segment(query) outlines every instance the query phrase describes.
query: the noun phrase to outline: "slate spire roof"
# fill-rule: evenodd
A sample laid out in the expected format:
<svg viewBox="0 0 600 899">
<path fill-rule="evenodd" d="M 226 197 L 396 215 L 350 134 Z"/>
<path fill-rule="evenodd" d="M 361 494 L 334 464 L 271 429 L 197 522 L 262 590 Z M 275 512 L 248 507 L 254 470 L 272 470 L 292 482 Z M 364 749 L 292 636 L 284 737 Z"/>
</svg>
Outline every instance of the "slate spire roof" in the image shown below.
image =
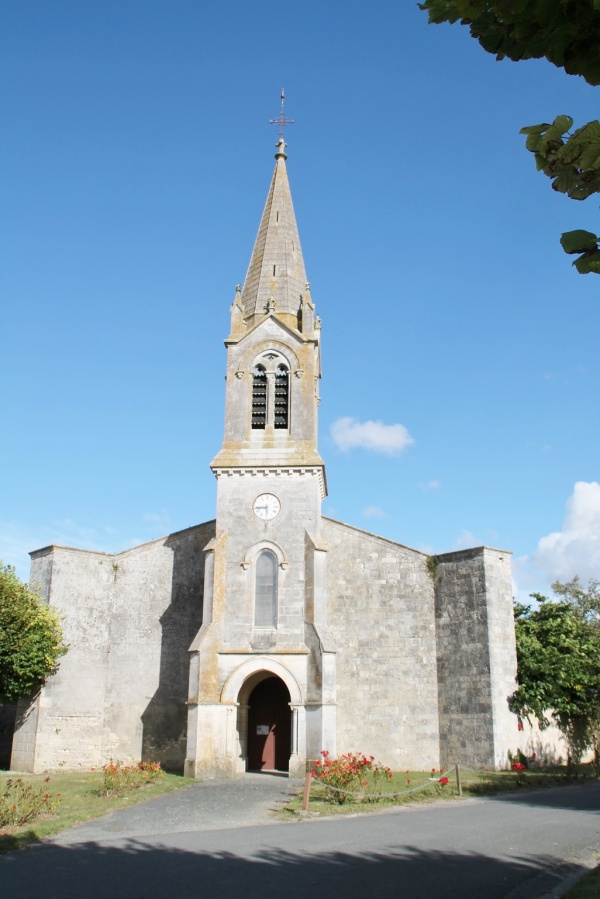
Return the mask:
<svg viewBox="0 0 600 899">
<path fill-rule="evenodd" d="M 280 314 L 297 315 L 301 304 L 301 297 L 305 296 L 307 280 L 287 174 L 284 138 L 280 136 L 277 147 L 275 168 L 241 296 L 243 318 L 247 323 L 254 315 L 264 315 L 268 309 Z"/>
</svg>

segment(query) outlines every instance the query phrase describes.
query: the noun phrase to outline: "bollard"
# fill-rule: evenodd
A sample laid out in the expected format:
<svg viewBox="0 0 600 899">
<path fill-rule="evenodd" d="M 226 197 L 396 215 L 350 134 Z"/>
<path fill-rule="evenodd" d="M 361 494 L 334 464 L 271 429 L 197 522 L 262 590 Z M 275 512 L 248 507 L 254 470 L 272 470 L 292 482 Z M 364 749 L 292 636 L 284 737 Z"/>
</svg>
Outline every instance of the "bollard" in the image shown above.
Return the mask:
<svg viewBox="0 0 600 899">
<path fill-rule="evenodd" d="M 305 775 L 304 791 L 303 794 L 302 809 L 305 813 L 308 809 L 310 796 L 310 792 L 312 777 L 311 772 L 307 771 Z"/>
<path fill-rule="evenodd" d="M 462 794 L 462 789 L 460 775 L 459 765 L 455 764 L 456 781 L 457 791 L 458 795 L 461 796 Z"/>
</svg>

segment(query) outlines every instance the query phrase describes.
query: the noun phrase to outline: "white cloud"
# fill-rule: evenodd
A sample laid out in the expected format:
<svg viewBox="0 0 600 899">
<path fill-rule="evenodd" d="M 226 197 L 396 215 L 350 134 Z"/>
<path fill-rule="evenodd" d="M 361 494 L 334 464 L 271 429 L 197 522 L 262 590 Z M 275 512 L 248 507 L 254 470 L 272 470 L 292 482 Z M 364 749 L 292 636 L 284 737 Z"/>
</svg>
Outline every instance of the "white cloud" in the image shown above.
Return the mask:
<svg viewBox="0 0 600 899">
<path fill-rule="evenodd" d="M 551 596 L 551 584 L 557 580 L 565 582 L 578 575 L 584 584 L 591 578 L 600 578 L 600 484 L 596 482 L 576 482 L 566 505 L 566 512 L 561 530 L 547 535 L 540 539 L 533 554 L 516 558 L 512 564 L 518 601 L 529 602 L 529 596 L 533 591 Z"/>
<path fill-rule="evenodd" d="M 579 482 L 575 483 L 573 491 L 567 502 L 565 519 L 561 531 L 555 532 L 541 538 L 530 561 L 537 569 L 546 574 L 550 581 L 559 580 L 569 580 L 577 574 L 584 581 L 591 577 L 600 577 L 600 482 Z"/>
<path fill-rule="evenodd" d="M 366 508 L 362 512 L 362 516 L 369 518 L 381 518 L 385 517 L 385 512 L 379 507 L 375 506 L 371 506 Z"/>
<path fill-rule="evenodd" d="M 374 452 L 389 455 L 398 455 L 415 442 L 406 428 L 400 424 L 387 425 L 380 421 L 367 421 L 362 423 L 352 417 L 344 417 L 333 423 L 331 427 L 331 435 L 336 445 L 343 451 L 358 447 Z"/>
<path fill-rule="evenodd" d="M 424 490 L 432 490 L 439 489 L 441 485 L 439 480 L 435 479 L 432 479 L 426 482 L 420 482 L 419 487 Z"/>
</svg>

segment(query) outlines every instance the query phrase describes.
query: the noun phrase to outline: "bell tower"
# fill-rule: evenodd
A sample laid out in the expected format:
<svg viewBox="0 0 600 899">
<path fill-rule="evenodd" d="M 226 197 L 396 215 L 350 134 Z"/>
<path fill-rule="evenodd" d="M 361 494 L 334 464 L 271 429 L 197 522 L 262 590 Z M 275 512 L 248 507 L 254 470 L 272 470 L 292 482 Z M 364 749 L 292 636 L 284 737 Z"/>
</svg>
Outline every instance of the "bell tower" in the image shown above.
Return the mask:
<svg viewBox="0 0 600 899">
<path fill-rule="evenodd" d="M 206 546 L 203 625 L 191 648 L 188 744 L 186 771 L 193 776 L 215 770 L 230 773 L 245 771 L 258 760 L 289 757 L 288 770 L 303 771 L 305 757 L 317 757 L 323 747 L 335 751 L 335 650 L 327 628 L 326 548 L 321 535 L 321 504 L 326 494 L 325 467 L 317 448 L 321 329 L 308 285 L 286 169 L 286 143 L 280 133 L 274 171 L 244 285 L 237 287 L 231 310 L 231 331 L 225 342 L 227 353 L 225 433 L 222 446 L 210 466 L 217 480 L 217 508 L 215 538 Z M 261 720 L 254 701 L 259 683 L 262 708 L 267 708 L 270 694 L 290 697 L 278 711 L 277 724 Z"/>
<path fill-rule="evenodd" d="M 323 497 L 325 493 L 324 465 L 317 451 L 317 426 L 318 388 L 320 376 L 320 320 L 316 315 L 307 280 L 287 175 L 284 139 L 280 137 L 277 148 L 275 169 L 243 289 L 238 286 L 231 309 L 231 332 L 225 343 L 228 350 L 225 435 L 222 449 L 210 465 L 217 476 L 223 468 L 303 465 L 317 468 Z"/>
</svg>

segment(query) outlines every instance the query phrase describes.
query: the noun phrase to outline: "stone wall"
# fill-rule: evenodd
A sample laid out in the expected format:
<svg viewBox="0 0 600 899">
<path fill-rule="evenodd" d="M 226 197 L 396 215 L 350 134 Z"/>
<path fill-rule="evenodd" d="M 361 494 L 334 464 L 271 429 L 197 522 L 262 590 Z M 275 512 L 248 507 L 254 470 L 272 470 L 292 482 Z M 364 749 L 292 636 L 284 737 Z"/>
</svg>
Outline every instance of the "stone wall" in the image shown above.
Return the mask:
<svg viewBox="0 0 600 899">
<path fill-rule="evenodd" d="M 168 769 L 181 770 L 185 756 L 189 647 L 200 625 L 202 610 L 204 547 L 214 534 L 214 522 L 209 522 L 118 554 L 112 555 L 53 546 L 32 554 L 32 582 L 39 582 L 44 596 L 63 616 L 63 630 L 70 650 L 33 705 L 20 704 L 13 748 L 12 767 L 27 770 L 99 766 L 110 759 L 152 758 Z"/>
<path fill-rule="evenodd" d="M 511 753 L 516 754 L 519 750 L 529 759 L 531 766 L 561 764 L 566 763 L 568 755 L 568 748 L 565 740 L 558 727 L 552 722 L 546 729 L 541 730 L 536 720 L 532 718 L 530 723 L 526 720 L 522 720 L 522 730 L 518 731 L 514 744 L 511 748 Z M 583 759 L 591 762 L 594 753 L 588 752 Z"/>
<path fill-rule="evenodd" d="M 397 770 L 405 768 L 427 769 L 439 766 L 439 744 L 433 583 L 426 566 L 427 555 L 324 517 L 322 534 L 328 546 L 329 627 L 337 648 L 337 753 L 360 750 Z"/>
<path fill-rule="evenodd" d="M 481 547 L 438 556 L 435 578 L 437 650 L 439 689 L 441 764 L 446 767 L 455 763 L 475 767 L 481 766 L 504 767 L 507 763 L 507 750 L 516 743 L 518 719 L 508 711 L 507 698 L 515 689 L 516 663 L 511 582 L 510 553 Z"/>
</svg>

